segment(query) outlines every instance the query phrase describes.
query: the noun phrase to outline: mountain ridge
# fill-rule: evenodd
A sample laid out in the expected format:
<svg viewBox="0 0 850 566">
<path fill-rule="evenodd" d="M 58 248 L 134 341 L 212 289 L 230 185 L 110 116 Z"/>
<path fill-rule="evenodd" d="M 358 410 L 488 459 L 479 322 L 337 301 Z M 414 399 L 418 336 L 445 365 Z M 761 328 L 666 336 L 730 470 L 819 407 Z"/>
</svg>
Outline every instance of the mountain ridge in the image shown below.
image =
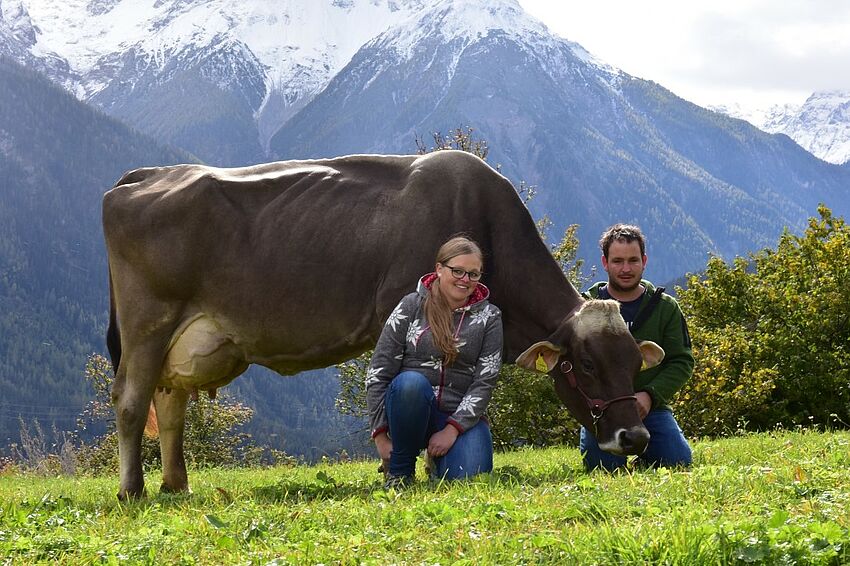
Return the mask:
<svg viewBox="0 0 850 566">
<path fill-rule="evenodd" d="M 143 117 L 163 113 L 157 104 L 157 93 L 172 73 L 211 80 L 204 90 L 212 92 L 217 88 L 236 100 L 222 101 L 222 114 L 233 111 L 251 118 L 239 128 L 240 136 L 257 135 L 256 146 L 247 151 L 231 151 L 233 157 L 226 159 L 188 147 L 206 161 L 230 166 L 260 160 L 270 135 L 325 85 L 363 43 L 379 31 L 425 5 L 424 0 L 326 0 L 307 2 L 292 0 L 274 3 L 227 0 L 118 0 L 102 1 L 72 0 L 61 5 L 50 0 L 19 0 L 16 12 L 0 16 L 8 29 L 27 29 L 26 51 L 0 46 L 24 64 L 35 65 L 82 100 L 92 102 L 113 115 L 169 143 L 186 146 L 178 131 L 150 126 Z M 224 54 L 220 68 L 249 69 L 249 74 L 232 76 L 253 76 L 250 84 L 228 84 L 227 79 L 208 65 L 215 53 Z M 182 112 L 189 112 L 195 122 L 203 117 L 190 106 Z M 180 115 L 172 115 L 166 121 L 184 122 Z M 134 106 L 126 103 L 128 96 L 136 99 Z M 322 27 L 309 24 L 316 21 L 326 22 Z M 135 88 L 141 89 L 141 96 L 132 94 Z"/>
<path fill-rule="evenodd" d="M 801 104 L 790 103 L 755 109 L 739 106 L 719 106 L 711 108 L 726 115 L 745 120 L 769 133 L 779 133 L 787 135 L 802 147 L 822 160 L 839 165 L 850 161 L 850 91 L 815 91 Z"/>
</svg>

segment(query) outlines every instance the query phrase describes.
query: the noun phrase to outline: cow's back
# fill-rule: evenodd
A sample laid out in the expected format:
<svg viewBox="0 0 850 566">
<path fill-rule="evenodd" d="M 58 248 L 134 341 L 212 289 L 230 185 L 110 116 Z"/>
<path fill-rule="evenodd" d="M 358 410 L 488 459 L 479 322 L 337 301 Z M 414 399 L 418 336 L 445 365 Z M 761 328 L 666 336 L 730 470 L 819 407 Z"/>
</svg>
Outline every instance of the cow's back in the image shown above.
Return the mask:
<svg viewBox="0 0 850 566">
<path fill-rule="evenodd" d="M 126 174 L 104 198 L 103 215 L 105 235 L 110 254 L 122 256 L 162 287 L 161 292 L 183 295 L 200 293 L 210 277 L 247 276 L 260 272 L 290 294 L 305 280 L 290 277 L 294 270 L 320 261 L 333 266 L 335 272 L 350 259 L 365 257 L 374 262 L 379 257 L 368 257 L 368 250 L 378 244 L 387 225 L 383 206 L 404 187 L 413 157 L 358 156 L 329 160 L 272 163 L 243 168 L 223 169 L 194 165 L 139 169 Z M 262 281 L 252 281 L 253 290 L 263 289 Z M 246 269 L 233 271 L 240 264 Z"/>
</svg>

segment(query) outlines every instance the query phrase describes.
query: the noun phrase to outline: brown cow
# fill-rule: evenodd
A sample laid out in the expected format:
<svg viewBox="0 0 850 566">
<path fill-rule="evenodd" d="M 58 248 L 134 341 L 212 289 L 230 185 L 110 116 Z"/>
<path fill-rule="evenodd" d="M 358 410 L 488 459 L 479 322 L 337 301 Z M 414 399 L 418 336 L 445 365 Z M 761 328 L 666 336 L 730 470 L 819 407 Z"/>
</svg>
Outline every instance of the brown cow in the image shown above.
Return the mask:
<svg viewBox="0 0 850 566">
<path fill-rule="evenodd" d="M 504 316 L 505 359 L 532 366 L 551 372 L 557 393 L 580 422 L 595 429 L 602 448 L 621 454 L 641 454 L 649 439 L 633 400 L 632 382 L 641 365 L 641 353 L 612 304 L 584 300 L 559 269 L 510 182 L 476 157 L 459 151 L 442 151 L 423 156 L 350 156 L 331 159 L 281 162 L 229 169 L 192 165 L 137 169 L 126 174 L 103 198 L 103 219 L 110 271 L 111 317 L 107 339 L 116 374 L 112 397 L 116 413 L 120 460 L 120 499 L 144 494 L 140 443 L 152 398 L 156 408 L 162 452 L 164 492 L 189 489 L 183 453 L 183 433 L 188 392 L 214 389 L 230 382 L 252 364 L 261 364 L 284 375 L 324 367 L 352 358 L 375 344 L 383 322 L 401 297 L 415 287 L 418 277 L 433 267 L 433 252 L 451 235 L 462 232 L 479 242 L 485 254 L 485 281 Z"/>
</svg>

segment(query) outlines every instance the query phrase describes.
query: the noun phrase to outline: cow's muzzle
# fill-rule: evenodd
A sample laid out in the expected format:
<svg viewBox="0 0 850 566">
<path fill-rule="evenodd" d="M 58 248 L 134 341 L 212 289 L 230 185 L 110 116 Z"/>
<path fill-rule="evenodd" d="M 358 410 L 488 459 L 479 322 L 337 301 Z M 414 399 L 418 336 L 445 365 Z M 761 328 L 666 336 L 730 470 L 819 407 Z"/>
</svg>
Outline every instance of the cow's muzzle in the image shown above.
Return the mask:
<svg viewBox="0 0 850 566">
<path fill-rule="evenodd" d="M 607 400 L 592 398 L 588 395 L 578 383 L 573 368 L 573 364 L 569 361 L 563 361 L 560 366 L 560 370 L 565 376 L 570 387 L 576 390 L 584 400 L 591 414 L 593 427 L 594 436 L 598 437 L 597 425 L 604 416 L 605 411 L 613 404 L 622 401 L 630 401 L 637 402 L 637 398 L 634 394 L 620 396 Z M 636 438 L 628 438 L 629 442 L 633 442 Z M 621 433 L 628 433 L 627 431 L 621 431 Z M 620 440 L 628 440 L 626 439 L 617 439 Z"/>
</svg>

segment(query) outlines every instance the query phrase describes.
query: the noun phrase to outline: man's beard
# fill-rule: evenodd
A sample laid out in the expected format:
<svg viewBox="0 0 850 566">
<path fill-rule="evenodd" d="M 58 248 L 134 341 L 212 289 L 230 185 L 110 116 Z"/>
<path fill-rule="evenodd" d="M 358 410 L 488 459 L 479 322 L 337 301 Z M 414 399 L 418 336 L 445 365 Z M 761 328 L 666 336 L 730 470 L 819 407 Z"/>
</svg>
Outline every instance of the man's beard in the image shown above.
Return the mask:
<svg viewBox="0 0 850 566">
<path fill-rule="evenodd" d="M 633 284 L 631 284 L 627 287 L 625 287 L 618 282 L 615 278 L 609 278 L 608 285 L 611 289 L 612 288 L 615 292 L 625 294 L 634 291 L 641 283 L 641 278 L 636 276 L 633 280 Z"/>
</svg>

